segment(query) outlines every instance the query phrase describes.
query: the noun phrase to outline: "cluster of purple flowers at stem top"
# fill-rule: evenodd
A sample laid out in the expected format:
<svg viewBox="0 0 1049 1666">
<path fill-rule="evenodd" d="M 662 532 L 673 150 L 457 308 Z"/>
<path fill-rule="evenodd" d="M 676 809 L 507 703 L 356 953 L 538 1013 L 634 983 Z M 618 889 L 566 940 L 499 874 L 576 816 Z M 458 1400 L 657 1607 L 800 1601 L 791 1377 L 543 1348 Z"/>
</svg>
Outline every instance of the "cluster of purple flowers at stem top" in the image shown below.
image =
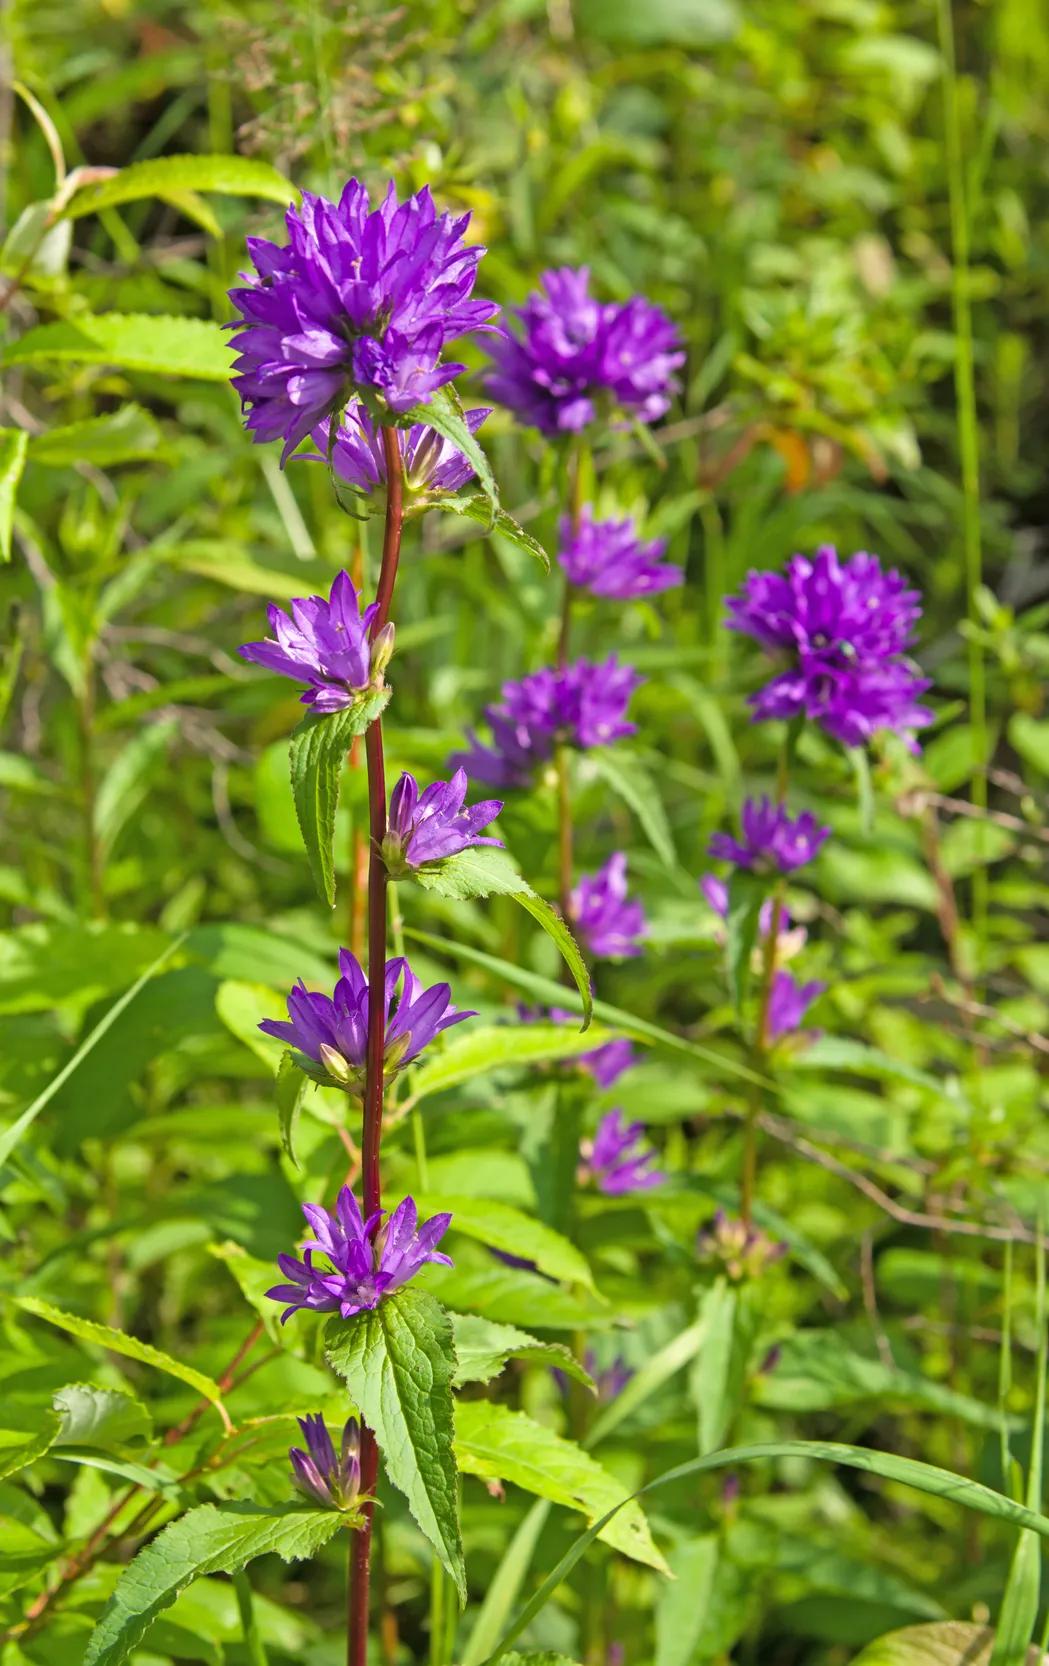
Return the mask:
<svg viewBox="0 0 1049 1666">
<path fill-rule="evenodd" d="M 582 876 L 570 896 L 570 916 L 582 942 L 592 956 L 599 959 L 613 959 L 637 956 L 641 953 L 640 942 L 646 928 L 644 909 L 639 901 L 627 897 L 627 859 L 624 853 L 615 852 L 596 874 Z"/>
<path fill-rule="evenodd" d="M 625 601 L 647 596 L 680 584 L 683 576 L 680 568 L 661 562 L 667 547 L 666 540 L 641 541 L 632 519 L 595 521 L 588 505 L 583 509 L 574 530 L 570 517 L 563 518 L 560 525 L 561 548 L 558 559 L 569 581 L 599 597 Z"/>
<path fill-rule="evenodd" d="M 481 836 L 481 830 L 497 817 L 503 806 L 501 800 L 487 800 L 470 807 L 464 806 L 469 784 L 465 769 L 458 768 L 449 782 L 433 782 L 420 794 L 417 781 L 409 772 L 403 772 L 390 797 L 388 829 L 383 842 L 383 857 L 393 875 L 455 855 L 468 848 L 482 846 L 503 846 L 499 838 Z"/>
<path fill-rule="evenodd" d="M 486 706 L 485 715 L 492 733 L 492 745 L 484 745 L 471 733 L 472 748 L 452 759 L 479 779 L 498 787 L 527 786 L 536 767 L 550 760 L 559 741 L 581 749 L 607 744 L 635 732 L 636 726 L 624 717 L 631 695 L 643 680 L 630 666 L 620 665 L 614 654 L 598 665 L 583 659 L 559 668 L 547 667 L 503 685 L 501 704 Z"/>
<path fill-rule="evenodd" d="M 664 415 L 678 384 L 674 373 L 685 360 L 677 330 L 663 312 L 640 296 L 623 303 L 600 303 L 589 292 L 589 270 L 564 268 L 544 273 L 541 292 L 533 293 L 518 311 L 520 333 L 501 332 L 489 350 L 495 366 L 487 381 L 489 391 L 521 420 L 548 434 L 583 430 L 601 414 L 625 413 L 648 424 Z"/>
<path fill-rule="evenodd" d="M 791 873 L 813 861 L 831 830 L 820 825 L 808 811 L 793 819 L 783 806 L 764 797 L 759 800 L 745 799 L 741 813 L 741 840 L 724 833 L 715 834 L 708 847 L 711 856 L 752 871 Z"/>
<path fill-rule="evenodd" d="M 247 240 L 254 269 L 229 295 L 241 316 L 232 326 L 236 351 L 234 385 L 249 413 L 245 423 L 258 441 L 284 439 L 283 461 L 324 418 L 338 410 L 356 391 L 396 414 L 426 402 L 464 366 L 440 362 L 445 346 L 462 335 L 487 325 L 497 310 L 493 303 L 470 299 L 483 249 L 462 241 L 470 217 L 436 213 L 428 188 L 400 203 L 392 181 L 383 202 L 373 211 L 366 188 L 351 178 L 336 203 L 304 191 L 301 207 L 286 210 L 287 245 L 256 238 Z"/>
<path fill-rule="evenodd" d="M 313 460 L 330 462 L 336 477 L 358 493 L 366 495 L 386 490 L 387 470 L 382 425 L 375 423 L 364 406 L 356 402 L 343 413 L 333 444 L 330 435 L 330 418 L 317 425 L 310 434 L 318 450 L 304 455 Z M 394 430 L 400 450 L 405 483 L 410 493 L 455 492 L 475 476 L 473 466 L 456 446 L 427 424 L 418 423 Z M 476 433 L 490 413 L 490 408 L 477 408 L 466 413 L 465 420 L 471 433 Z"/>
<path fill-rule="evenodd" d="M 307 1498 L 325 1508 L 345 1511 L 353 1509 L 358 1502 L 360 1487 L 360 1423 L 352 1417 L 345 1422 L 338 1453 L 322 1415 L 308 1415 L 298 1420 L 307 1448 L 293 1448 L 288 1451 L 295 1485 Z"/>
<path fill-rule="evenodd" d="M 300 701 L 319 713 L 331 713 L 352 704 L 384 670 L 393 648 L 393 625 L 388 623 L 371 644 L 368 633 L 377 608 L 374 603 L 360 612 L 359 597 L 348 574 L 342 570 L 334 580 L 328 601 L 319 596 L 293 599 L 290 616 L 274 603 L 268 609 L 268 619 L 275 636 L 240 646 L 243 658 L 308 686 Z"/>
<path fill-rule="evenodd" d="M 410 1280 L 427 1262 L 452 1266 L 451 1258 L 435 1249 L 451 1221 L 451 1214 L 437 1214 L 420 1226 L 415 1201 L 407 1196 L 384 1222 L 384 1211 L 376 1210 L 365 1221 L 352 1191 L 345 1185 L 339 1192 L 334 1215 L 319 1205 L 302 1204 L 303 1213 L 315 1236 L 304 1244 L 301 1259 L 285 1254 L 278 1256 L 278 1266 L 289 1282 L 271 1287 L 266 1296 L 288 1304 L 281 1316 L 282 1325 L 296 1311 L 338 1312 L 343 1319 L 376 1307 L 381 1300 Z M 329 1265 L 318 1264 L 317 1256 Z"/>
<path fill-rule="evenodd" d="M 753 638 L 772 654 L 786 658 L 786 667 L 750 699 L 758 719 L 810 719 L 845 746 L 864 746 L 879 731 L 888 729 L 906 734 L 931 722 L 932 714 L 918 699 L 930 685 L 905 656 L 921 611 L 921 599 L 896 570 L 883 570 L 877 557 L 861 551 L 842 563 L 833 547 L 821 545 L 813 559 L 794 555 L 784 573 L 750 572 L 740 595 L 729 599 L 729 627 Z"/>
<path fill-rule="evenodd" d="M 296 1064 L 314 1079 L 360 1093 L 365 1082 L 369 1004 L 368 981 L 355 956 L 346 949 L 339 950 L 340 977 L 331 996 L 307 989 L 301 980 L 291 991 L 287 1001 L 289 1020 L 263 1020 L 258 1028 L 289 1045 L 294 1051 Z M 403 957 L 387 960 L 385 971 L 385 1037 L 384 1068 L 387 1076 L 409 1063 L 443 1030 L 475 1014 L 451 1006 L 449 984 L 440 983 L 425 989 Z"/>
<path fill-rule="evenodd" d="M 602 1118 L 592 1141 L 583 1141 L 581 1147 L 580 1181 L 590 1180 L 602 1193 L 613 1196 L 651 1188 L 660 1184 L 666 1177 L 654 1166 L 659 1158 L 657 1152 L 645 1143 L 645 1127 L 640 1121 L 625 1123 L 622 1111 L 617 1108 L 610 1111 Z"/>
</svg>

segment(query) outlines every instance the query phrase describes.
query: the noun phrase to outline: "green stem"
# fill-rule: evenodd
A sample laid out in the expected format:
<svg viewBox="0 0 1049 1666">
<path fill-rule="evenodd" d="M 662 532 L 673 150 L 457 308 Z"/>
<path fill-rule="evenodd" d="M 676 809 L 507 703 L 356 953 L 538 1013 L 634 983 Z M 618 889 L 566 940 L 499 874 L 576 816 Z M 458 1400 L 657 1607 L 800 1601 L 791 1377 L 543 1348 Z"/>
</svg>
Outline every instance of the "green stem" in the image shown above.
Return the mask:
<svg viewBox="0 0 1049 1666">
<path fill-rule="evenodd" d="M 254 1609 L 252 1589 L 247 1574 L 241 1571 L 233 1575 L 233 1583 L 246 1653 L 250 1666 L 268 1666 L 266 1651 L 260 1634 Z"/>
</svg>

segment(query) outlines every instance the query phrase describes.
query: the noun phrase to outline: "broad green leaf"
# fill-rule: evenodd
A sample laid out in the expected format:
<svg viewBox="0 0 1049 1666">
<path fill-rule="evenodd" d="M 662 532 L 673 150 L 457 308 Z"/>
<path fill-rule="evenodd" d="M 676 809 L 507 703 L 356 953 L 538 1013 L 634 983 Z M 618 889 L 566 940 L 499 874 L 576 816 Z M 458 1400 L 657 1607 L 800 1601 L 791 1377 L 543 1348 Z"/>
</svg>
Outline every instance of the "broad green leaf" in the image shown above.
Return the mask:
<svg viewBox="0 0 1049 1666">
<path fill-rule="evenodd" d="M 669 1559 L 674 1579 L 660 1591 L 656 1609 L 656 1643 L 655 1666 L 694 1666 L 697 1648 L 705 1626 L 717 1576 L 720 1542 L 718 1533 L 707 1533 L 688 1540 L 676 1548 Z"/>
<path fill-rule="evenodd" d="M 1049 775 L 1049 720 L 1035 717 L 1028 713 L 1017 711 L 1010 717 L 1008 725 L 1008 739 L 1025 763 L 1044 775 Z"/>
<path fill-rule="evenodd" d="M 614 1032 L 601 1028 L 581 1032 L 571 1025 L 552 1023 L 509 1023 L 502 1025 L 461 1027 L 445 1040 L 439 1050 L 427 1051 L 421 1064 L 412 1071 L 410 1100 L 415 1103 L 430 1095 L 441 1092 L 493 1070 L 508 1068 L 528 1069 L 544 1062 L 572 1061 L 614 1038 Z"/>
<path fill-rule="evenodd" d="M 138 1488 L 152 1492 L 178 1494 L 180 1482 L 178 1476 L 167 1467 L 156 1466 L 148 1468 L 127 1458 L 114 1457 L 86 1446 L 55 1444 L 48 1455 L 53 1459 L 110 1474 Z"/>
<path fill-rule="evenodd" d="M 452 1214 L 451 1229 L 508 1254 L 533 1262 L 539 1271 L 554 1279 L 593 1288 L 593 1274 L 584 1257 L 570 1240 L 548 1226 L 506 1203 L 463 1196 L 416 1194 L 416 1201 L 422 1218 L 445 1212 Z"/>
<path fill-rule="evenodd" d="M 203 320 L 161 315 L 108 313 L 96 316 L 79 314 L 75 318 L 36 326 L 0 350 L 0 365 L 55 363 L 109 365 L 143 373 L 178 376 L 221 383 L 229 381 L 233 356 L 227 338 L 219 325 Z"/>
<path fill-rule="evenodd" d="M 300 1167 L 294 1148 L 295 1132 L 299 1114 L 309 1081 L 296 1064 L 292 1050 L 285 1050 L 281 1057 L 274 1088 L 277 1107 L 282 1148 L 289 1159 L 296 1167 Z"/>
<path fill-rule="evenodd" d="M 728 1433 L 741 1405 L 753 1333 L 752 1317 L 745 1293 L 721 1277 L 701 1296 L 697 1323 L 702 1333 L 702 1343 L 692 1371 L 692 1393 L 698 1416 L 699 1448 L 702 1454 L 716 1450 Z"/>
<path fill-rule="evenodd" d="M 173 155 L 130 164 L 106 180 L 87 185 L 75 193 L 64 211 L 66 217 L 74 219 L 125 203 L 153 197 L 176 202 L 187 192 L 205 192 L 259 198 L 285 206 L 291 203 L 296 194 L 293 186 L 271 165 L 257 158 L 220 155 Z"/>
<path fill-rule="evenodd" d="M 593 1379 L 568 1348 L 560 1344 L 544 1342 L 513 1326 L 498 1324 L 474 1315 L 451 1315 L 457 1363 L 454 1386 L 475 1382 L 486 1383 L 499 1374 L 511 1358 L 556 1369 L 594 1390 Z"/>
<path fill-rule="evenodd" d="M 338 1512 L 292 1505 L 268 1509 L 249 1504 L 239 1503 L 196 1507 L 169 1526 L 141 1550 L 122 1575 L 89 1640 L 82 1666 L 120 1666 L 160 1612 L 171 1606 L 180 1592 L 193 1580 L 212 1573 L 234 1573 L 259 1556 L 275 1553 L 288 1562 L 312 1557 L 344 1523 Z"/>
<path fill-rule="evenodd" d="M 856 1075 L 907 1082 L 943 1098 L 946 1092 L 941 1079 L 854 1037 L 823 1035 L 791 1060 L 791 1071 L 822 1070 L 839 1070 Z"/>
<path fill-rule="evenodd" d="M 27 1312 L 75 1336 L 81 1340 L 155 1368 L 185 1383 L 213 1404 L 220 1405 L 223 1393 L 217 1383 L 202 1373 L 162 1351 L 127 1334 L 78 1315 L 67 1313 L 34 1296 L 14 1297 L 17 1305 Z"/>
<path fill-rule="evenodd" d="M 483 524 L 487 532 L 499 534 L 537 560 L 546 572 L 550 571 L 550 558 L 543 546 L 502 508 L 497 509 L 493 520 L 490 503 L 481 495 L 468 496 L 445 493 L 433 496 L 426 507 L 454 514 Z"/>
<path fill-rule="evenodd" d="M 867 1646 L 852 1662 L 852 1666 L 989 1666 L 995 1636 L 991 1629 L 966 1622 L 945 1621 L 907 1627 L 888 1633 Z M 1027 1666 L 1041 1666 L 1041 1650 L 1032 1647 L 1026 1654 Z"/>
<path fill-rule="evenodd" d="M 552 1330 L 573 1332 L 585 1327 L 597 1328 L 610 1323 L 610 1312 L 606 1305 L 582 1286 L 564 1287 L 529 1271 L 497 1264 L 494 1260 L 483 1268 L 458 1265 L 453 1268 L 433 1267 L 424 1269 L 419 1276 L 425 1287 L 432 1289 L 446 1306 L 458 1313 L 475 1313 L 499 1323 Z"/>
<path fill-rule="evenodd" d="M 157 451 L 163 438 L 153 415 L 138 405 L 129 402 L 113 413 L 58 426 L 30 438 L 28 456 L 31 462 L 53 467 L 70 467 L 77 464 L 90 463 L 102 468 L 149 457 Z"/>
<path fill-rule="evenodd" d="M 148 1440 L 152 1432 L 152 1419 L 145 1405 L 124 1391 L 75 1382 L 60 1389 L 54 1397 L 53 1406 L 60 1419 L 60 1427 L 55 1444 L 94 1447 L 113 1451 L 139 1440 Z"/>
<path fill-rule="evenodd" d="M 499 507 L 499 495 L 497 485 L 484 451 L 466 423 L 464 409 L 454 386 L 446 384 L 435 392 L 427 403 L 414 407 L 399 418 L 399 425 L 405 428 L 417 423 L 426 424 L 452 443 L 471 464 L 490 510 L 489 520 L 493 522 Z"/>
<path fill-rule="evenodd" d="M 375 1433 L 389 1478 L 406 1496 L 413 1516 L 455 1582 L 464 1605 L 466 1598 L 465 1572 L 458 1516 L 457 1479 L 453 1452 L 453 1406 L 451 1386 L 456 1366 L 451 1320 L 431 1294 L 405 1285 L 374 1308 L 348 1320 L 331 1319 L 325 1330 L 327 1360 L 344 1379 L 364 1421 Z"/>
<path fill-rule="evenodd" d="M 596 1460 L 575 1443 L 520 1412 L 486 1401 L 461 1402 L 457 1409 L 456 1453 L 461 1470 L 487 1481 L 505 1481 L 566 1508 L 582 1512 L 592 1522 L 602 1519 L 600 1534 L 604 1541 L 634 1560 L 665 1573 L 668 1569 L 652 1539 L 646 1518 L 637 1503 L 628 1499 L 621 1484 Z"/>
<path fill-rule="evenodd" d="M 59 1433 L 60 1421 L 58 1414 L 48 1404 L 35 1408 L 9 1406 L 0 1413 L 0 1480 L 24 1468 L 48 1451 Z"/>
<path fill-rule="evenodd" d="M 20 429 L 0 428 L 0 562 L 9 562 L 11 555 L 11 545 L 16 494 L 23 471 L 27 453 L 28 435 Z"/>
<path fill-rule="evenodd" d="M 729 879 L 725 947 L 727 977 L 734 1006 L 740 1012 L 746 997 L 751 971 L 751 959 L 757 939 L 761 909 L 768 895 L 769 887 L 766 878 L 743 869 L 735 869 Z"/>
<path fill-rule="evenodd" d="M 595 770 L 632 810 L 657 855 L 668 868 L 677 867 L 677 857 L 670 829 L 658 787 L 636 755 L 603 747 L 585 754 L 584 770 Z"/>
<path fill-rule="evenodd" d="M 391 690 L 388 686 L 364 693 L 351 705 L 335 713 L 306 717 L 291 737 L 289 756 L 292 788 L 296 811 L 316 889 L 330 907 L 334 907 L 336 890 L 333 843 L 340 780 L 350 742 L 379 716 L 389 701 Z"/>
</svg>

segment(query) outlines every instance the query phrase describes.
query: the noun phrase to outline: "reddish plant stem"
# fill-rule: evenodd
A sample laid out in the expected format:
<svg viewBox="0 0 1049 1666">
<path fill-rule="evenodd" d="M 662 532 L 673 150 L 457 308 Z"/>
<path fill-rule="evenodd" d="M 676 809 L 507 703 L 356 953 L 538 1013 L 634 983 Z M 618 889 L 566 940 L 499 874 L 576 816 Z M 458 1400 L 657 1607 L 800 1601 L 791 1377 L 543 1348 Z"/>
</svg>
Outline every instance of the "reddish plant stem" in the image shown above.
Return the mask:
<svg viewBox="0 0 1049 1666">
<path fill-rule="evenodd" d="M 380 1152 L 384 1091 L 385 983 L 387 927 L 387 873 L 381 850 L 387 827 L 387 805 L 382 725 L 377 717 L 365 734 L 368 779 L 370 842 L 368 874 L 368 958 L 369 1010 L 362 1143 L 362 1187 L 365 1218 L 381 1208 Z M 383 427 L 387 482 L 387 503 L 381 566 L 376 594 L 377 609 L 370 632 L 372 642 L 388 621 L 398 566 L 403 520 L 403 484 L 401 455 L 396 429 Z M 366 1666 L 367 1656 L 373 1506 L 364 1506 L 362 1526 L 351 1537 L 347 1625 L 347 1666 Z M 373 1496 L 378 1476 L 379 1453 L 373 1432 L 363 1426 L 361 1438 L 361 1492 Z"/>
<path fill-rule="evenodd" d="M 359 963 L 363 964 L 366 943 L 365 924 L 365 904 L 368 876 L 368 842 L 355 812 L 353 820 L 348 885 L 348 912 L 347 931 L 348 947 Z M 364 552 L 362 542 L 358 542 L 351 565 L 350 574 L 353 583 L 358 592 L 362 591 L 364 580 Z M 349 748 L 348 763 L 351 771 L 356 772 L 362 767 L 361 737 L 353 738 Z"/>
</svg>

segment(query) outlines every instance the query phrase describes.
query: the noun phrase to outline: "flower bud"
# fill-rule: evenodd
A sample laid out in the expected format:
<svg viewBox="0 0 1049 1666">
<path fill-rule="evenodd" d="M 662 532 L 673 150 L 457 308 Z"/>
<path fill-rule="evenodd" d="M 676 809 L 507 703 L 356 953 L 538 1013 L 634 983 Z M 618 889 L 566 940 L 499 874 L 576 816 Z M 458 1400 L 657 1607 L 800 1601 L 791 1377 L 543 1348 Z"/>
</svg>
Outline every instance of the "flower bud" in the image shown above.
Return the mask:
<svg viewBox="0 0 1049 1666">
<path fill-rule="evenodd" d="M 395 625 L 390 621 L 385 624 L 375 637 L 371 647 L 371 668 L 373 681 L 380 679 L 389 663 L 394 650 L 395 632 Z"/>
<path fill-rule="evenodd" d="M 330 1078 L 341 1086 L 348 1086 L 355 1074 L 353 1066 L 337 1049 L 326 1043 L 321 1043 L 318 1050 L 321 1062 Z"/>
</svg>

